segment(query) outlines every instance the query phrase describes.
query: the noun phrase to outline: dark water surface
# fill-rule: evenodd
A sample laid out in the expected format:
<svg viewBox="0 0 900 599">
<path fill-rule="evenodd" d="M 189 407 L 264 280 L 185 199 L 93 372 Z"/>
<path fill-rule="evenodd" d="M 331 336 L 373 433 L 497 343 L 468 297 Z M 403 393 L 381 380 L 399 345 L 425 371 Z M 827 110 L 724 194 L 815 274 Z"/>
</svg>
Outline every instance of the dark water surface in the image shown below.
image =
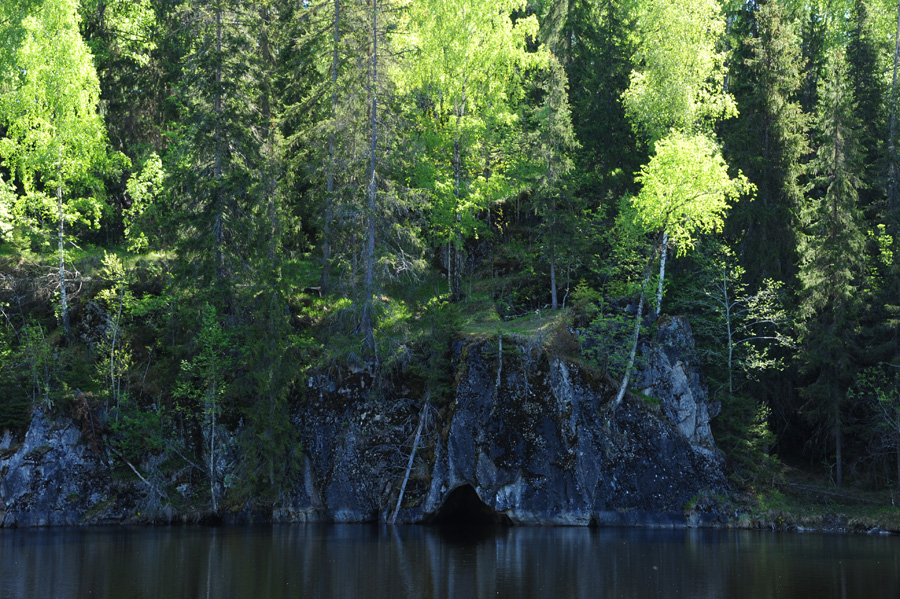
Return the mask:
<svg viewBox="0 0 900 599">
<path fill-rule="evenodd" d="M 268 527 L 0 530 L 0 598 L 58 599 L 77 598 L 294 598 L 539 598 L 796 598 L 808 599 L 855 598 L 900 598 L 900 538 L 732 531 L 553 528 L 502 528 L 474 537 L 461 531 L 419 527 L 289 525 Z"/>
</svg>

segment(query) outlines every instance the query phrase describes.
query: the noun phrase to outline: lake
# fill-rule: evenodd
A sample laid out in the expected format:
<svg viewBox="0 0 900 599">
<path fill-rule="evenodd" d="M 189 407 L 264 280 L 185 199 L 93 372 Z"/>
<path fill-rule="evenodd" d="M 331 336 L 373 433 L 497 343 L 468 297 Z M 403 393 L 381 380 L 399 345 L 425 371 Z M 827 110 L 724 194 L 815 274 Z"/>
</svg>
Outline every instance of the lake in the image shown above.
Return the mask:
<svg viewBox="0 0 900 599">
<path fill-rule="evenodd" d="M 488 531 L 414 526 L 298 525 L 266 526 L 0 530 L 0 599 L 140 598 L 252 598 L 394 598 L 554 598 L 788 598 L 807 599 L 900 597 L 900 537 L 862 536 L 751 531 L 554 528 L 495 528 Z"/>
</svg>

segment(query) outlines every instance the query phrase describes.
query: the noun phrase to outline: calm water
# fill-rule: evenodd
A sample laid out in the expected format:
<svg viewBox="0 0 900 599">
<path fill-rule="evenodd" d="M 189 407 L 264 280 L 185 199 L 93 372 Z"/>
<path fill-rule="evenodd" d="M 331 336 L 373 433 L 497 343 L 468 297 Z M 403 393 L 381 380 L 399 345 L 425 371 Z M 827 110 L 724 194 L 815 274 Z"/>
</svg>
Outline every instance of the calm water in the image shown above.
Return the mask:
<svg viewBox="0 0 900 599">
<path fill-rule="evenodd" d="M 538 598 L 782 598 L 823 599 L 848 597 L 870 599 L 900 597 L 900 538 L 696 530 L 674 531 L 623 529 L 510 528 L 477 537 L 420 527 L 286 525 L 269 527 L 117 529 L 0 530 L 0 598 L 64 599 L 69 598 L 294 598 Z"/>
</svg>

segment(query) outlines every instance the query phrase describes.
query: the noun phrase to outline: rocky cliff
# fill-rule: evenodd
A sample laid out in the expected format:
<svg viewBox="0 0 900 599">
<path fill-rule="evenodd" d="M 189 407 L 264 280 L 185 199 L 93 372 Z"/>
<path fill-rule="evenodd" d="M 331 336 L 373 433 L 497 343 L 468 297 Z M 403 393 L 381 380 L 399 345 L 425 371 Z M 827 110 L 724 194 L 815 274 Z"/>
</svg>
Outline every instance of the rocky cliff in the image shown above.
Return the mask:
<svg viewBox="0 0 900 599">
<path fill-rule="evenodd" d="M 390 518 L 403 480 L 408 478 L 398 522 L 436 522 L 459 519 L 530 524 L 604 524 L 685 525 L 684 506 L 697 495 L 724 490 L 725 480 L 708 424 L 718 407 L 709 402 L 693 354 L 693 344 L 687 322 L 677 318 L 660 321 L 655 341 L 644 348 L 645 365 L 636 378 L 639 394 L 630 395 L 615 413 L 608 407 L 613 391 L 604 380 L 593 378 L 588 370 L 532 338 L 470 338 L 454 344 L 456 374 L 453 397 L 442 405 L 427 405 L 399 380 L 380 384 L 380 398 L 371 392 L 375 381 L 364 371 L 346 373 L 338 379 L 322 375 L 309 379 L 307 398 L 296 406 L 294 419 L 304 446 L 304 472 L 295 489 L 270 515 L 273 520 L 364 522 Z M 0 445 L 0 525 L 9 526 L 102 523 L 139 519 L 141 507 L 151 502 L 152 484 L 114 479 L 111 475 L 114 457 L 93 452 L 73 423 L 65 418 L 51 419 L 38 410 L 22 443 L 7 436 Z M 416 431 L 421 430 L 411 469 L 409 457 Z M 385 398 L 384 389 L 394 389 L 394 396 Z"/>
<path fill-rule="evenodd" d="M 566 358 L 547 351 L 533 339 L 470 339 L 457 345 L 457 385 L 451 405 L 436 407 L 432 426 L 424 436 L 398 521 L 428 522 L 460 515 L 507 521 L 518 524 L 642 524 L 684 525 L 684 506 L 698 494 L 723 490 L 725 482 L 708 423 L 718 408 L 709 402 L 693 353 L 693 343 L 687 322 L 677 318 L 660 322 L 656 341 L 644 350 L 648 358 L 637 378 L 644 397 L 631 396 L 614 414 L 607 405 L 613 392 L 603 381 L 592 380 L 585 370 Z M 404 473 L 419 407 L 412 402 L 367 401 L 359 390 L 324 379 L 309 382 L 318 394 L 297 416 L 309 457 L 305 484 L 285 507 L 274 514 L 278 519 L 331 519 L 339 521 L 365 521 L 388 518 Z"/>
</svg>

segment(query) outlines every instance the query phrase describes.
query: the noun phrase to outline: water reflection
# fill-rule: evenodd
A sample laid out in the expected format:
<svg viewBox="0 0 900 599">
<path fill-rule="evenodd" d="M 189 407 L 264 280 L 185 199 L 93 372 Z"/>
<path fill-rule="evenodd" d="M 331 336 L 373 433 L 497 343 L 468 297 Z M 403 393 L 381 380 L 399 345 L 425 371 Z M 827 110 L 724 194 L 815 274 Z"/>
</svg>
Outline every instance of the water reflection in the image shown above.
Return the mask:
<svg viewBox="0 0 900 599">
<path fill-rule="evenodd" d="M 665 597 L 714 598 L 895 598 L 900 596 L 900 539 L 894 538 L 690 530 L 494 528 L 490 534 L 471 537 L 458 530 L 450 535 L 436 528 L 344 525 L 326 526 L 298 525 L 273 527 L 58 530 L 18 531 L 0 529 L 0 598 L 74 598 L 78 597 L 139 598 L 420 598 L 632 598 Z"/>
</svg>

